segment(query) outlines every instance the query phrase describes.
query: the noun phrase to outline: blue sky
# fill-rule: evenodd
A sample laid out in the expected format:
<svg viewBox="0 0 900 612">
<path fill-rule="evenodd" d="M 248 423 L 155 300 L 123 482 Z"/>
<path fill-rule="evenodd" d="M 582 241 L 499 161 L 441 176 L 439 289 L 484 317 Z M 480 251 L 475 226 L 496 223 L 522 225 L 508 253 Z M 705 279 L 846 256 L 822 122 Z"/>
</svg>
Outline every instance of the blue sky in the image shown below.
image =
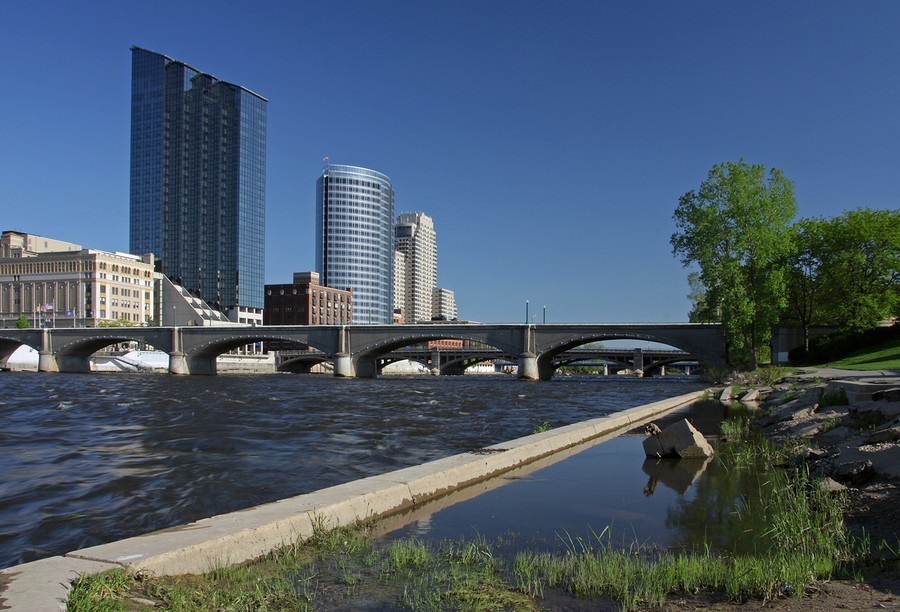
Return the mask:
<svg viewBox="0 0 900 612">
<path fill-rule="evenodd" d="M 3 86 L 0 107 L 0 229 L 35 233 L 109 251 L 128 250 L 130 46 L 136 45 L 165 54 L 268 97 L 266 283 L 289 282 L 293 271 L 314 270 L 314 185 L 327 154 L 332 162 L 372 167 L 393 178 L 399 212 L 422 211 L 434 217 L 439 247 L 439 285 L 455 290 L 461 318 L 489 322 L 523 322 L 526 299 L 538 321 L 546 304 L 548 322 L 684 322 L 689 309 L 687 271 L 671 255 L 672 214 L 681 194 L 699 186 L 713 164 L 737 159 L 779 167 L 794 181 L 800 216 L 832 216 L 858 206 L 897 209 L 900 193 L 900 2 L 609 2 L 457 1 L 219 2 L 7 2 L 0 23 Z"/>
</svg>

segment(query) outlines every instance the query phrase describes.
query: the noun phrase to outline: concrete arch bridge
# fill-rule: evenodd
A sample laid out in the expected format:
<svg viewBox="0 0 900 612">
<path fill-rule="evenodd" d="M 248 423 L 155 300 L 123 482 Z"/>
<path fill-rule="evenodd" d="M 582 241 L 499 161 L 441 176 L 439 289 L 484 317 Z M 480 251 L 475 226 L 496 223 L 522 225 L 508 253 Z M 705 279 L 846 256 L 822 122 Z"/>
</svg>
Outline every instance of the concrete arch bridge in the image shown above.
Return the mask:
<svg viewBox="0 0 900 612">
<path fill-rule="evenodd" d="M 554 324 L 474 324 L 442 323 L 414 325 L 162 327 L 0 329 L 0 365 L 22 344 L 39 350 L 39 370 L 45 372 L 90 372 L 90 355 L 104 347 L 125 342 L 139 342 L 165 352 L 170 356 L 169 372 L 173 374 L 216 375 L 216 356 L 255 342 L 286 341 L 319 351 L 334 363 L 334 374 L 340 377 L 377 377 L 379 360 L 399 349 L 441 339 L 463 340 L 468 346 L 490 348 L 516 359 L 519 378 L 550 380 L 555 368 L 554 362 L 564 352 L 591 342 L 624 339 L 659 343 L 678 348 L 697 360 L 715 365 L 725 365 L 725 346 L 721 326 L 717 324 L 670 323 Z"/>
</svg>

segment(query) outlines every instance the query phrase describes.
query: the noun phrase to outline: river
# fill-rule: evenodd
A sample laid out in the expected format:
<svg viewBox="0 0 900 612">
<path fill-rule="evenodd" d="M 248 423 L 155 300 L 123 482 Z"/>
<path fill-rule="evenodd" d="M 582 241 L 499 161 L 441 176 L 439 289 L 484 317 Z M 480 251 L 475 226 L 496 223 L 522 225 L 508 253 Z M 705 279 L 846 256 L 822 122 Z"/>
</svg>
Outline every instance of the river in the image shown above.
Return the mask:
<svg viewBox="0 0 900 612">
<path fill-rule="evenodd" d="M 42 374 L 27 372 L 3 372 L 0 383 L 0 568 L 176 525 L 471 450 L 532 433 L 543 421 L 558 427 L 701 388 L 697 378 L 558 377 L 548 382 L 523 382 L 504 376 L 423 377 L 399 376 L 354 380 L 321 375 L 236 375 L 177 377 L 161 374 Z"/>
</svg>

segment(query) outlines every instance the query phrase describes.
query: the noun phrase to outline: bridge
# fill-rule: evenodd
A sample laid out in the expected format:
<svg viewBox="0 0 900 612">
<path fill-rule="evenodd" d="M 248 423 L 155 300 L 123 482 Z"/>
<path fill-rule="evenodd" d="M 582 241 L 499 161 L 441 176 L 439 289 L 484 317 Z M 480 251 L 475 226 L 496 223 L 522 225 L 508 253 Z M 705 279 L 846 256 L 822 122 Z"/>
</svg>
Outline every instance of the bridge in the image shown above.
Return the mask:
<svg viewBox="0 0 900 612">
<path fill-rule="evenodd" d="M 553 371 L 563 366 L 597 366 L 607 374 L 611 366 L 614 370 L 631 370 L 646 375 L 665 374 L 666 366 L 673 364 L 685 365 L 689 369 L 698 367 L 699 363 L 687 352 L 673 349 L 609 348 L 574 348 L 559 354 L 553 360 Z M 467 346 L 452 347 L 420 346 L 397 349 L 378 359 L 378 371 L 393 363 L 405 360 L 416 362 L 431 369 L 432 373 L 443 375 L 462 375 L 468 367 L 485 362 L 499 362 L 509 366 L 516 365 L 519 357 L 503 353 L 497 349 Z M 287 372 L 310 373 L 316 365 L 331 361 L 322 351 L 308 350 L 278 351 L 276 355 L 276 367 L 278 371 Z"/>
<path fill-rule="evenodd" d="M 333 362 L 335 376 L 376 378 L 380 359 L 401 348 L 441 339 L 463 340 L 471 345 L 491 348 L 514 359 L 519 379 L 550 380 L 562 353 L 591 342 L 625 339 L 659 343 L 678 348 L 697 360 L 714 365 L 725 365 L 725 345 L 721 325 L 684 323 L 668 324 L 641 323 L 583 324 L 478 324 L 443 323 L 412 325 L 160 327 L 125 327 L 0 329 L 0 365 L 22 344 L 39 350 L 39 372 L 90 372 L 90 355 L 102 348 L 120 343 L 133 342 L 151 346 L 169 354 L 169 372 L 173 374 L 216 375 L 216 357 L 248 344 L 271 341 L 288 342 L 320 352 Z"/>
</svg>

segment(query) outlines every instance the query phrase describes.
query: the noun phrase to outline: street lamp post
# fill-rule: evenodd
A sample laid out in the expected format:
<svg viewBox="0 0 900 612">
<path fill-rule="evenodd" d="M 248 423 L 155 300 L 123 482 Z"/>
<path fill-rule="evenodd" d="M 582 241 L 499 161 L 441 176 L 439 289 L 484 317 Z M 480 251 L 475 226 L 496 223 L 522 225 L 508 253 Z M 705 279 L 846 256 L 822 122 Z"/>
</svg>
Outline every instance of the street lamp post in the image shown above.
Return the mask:
<svg viewBox="0 0 900 612">
<path fill-rule="evenodd" d="M 545 304 L 543 307 L 543 323 L 546 324 L 546 310 L 547 308 Z"/>
</svg>

